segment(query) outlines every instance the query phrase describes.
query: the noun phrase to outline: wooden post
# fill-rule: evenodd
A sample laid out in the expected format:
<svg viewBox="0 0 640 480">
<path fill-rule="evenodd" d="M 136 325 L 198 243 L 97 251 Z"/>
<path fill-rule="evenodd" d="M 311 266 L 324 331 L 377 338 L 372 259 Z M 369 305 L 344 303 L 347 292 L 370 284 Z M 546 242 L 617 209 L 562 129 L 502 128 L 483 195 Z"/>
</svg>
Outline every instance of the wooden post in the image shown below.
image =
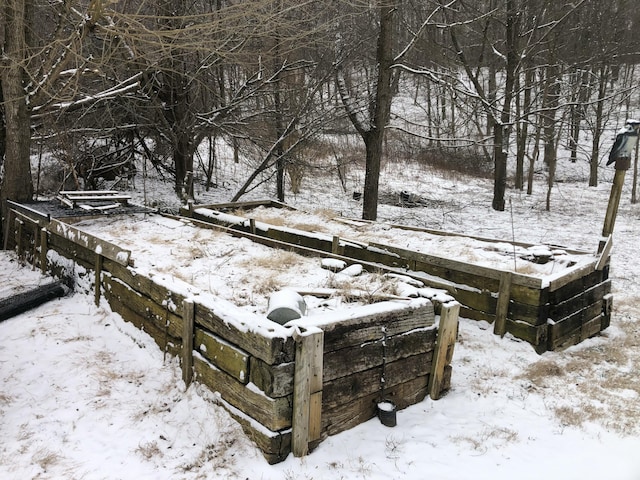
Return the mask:
<svg viewBox="0 0 640 480">
<path fill-rule="evenodd" d="M 254 235 L 256 234 L 256 223 L 255 219 L 251 218 L 249 219 L 250 229 L 250 233 Z"/>
<path fill-rule="evenodd" d="M 508 312 L 512 279 L 512 272 L 506 271 L 501 274 L 499 287 L 494 326 L 494 334 L 504 336 L 506 332 L 506 323 Z"/>
<path fill-rule="evenodd" d="M 309 442 L 319 439 L 321 431 L 322 383 L 324 332 L 320 329 L 315 327 L 304 329 L 297 327 L 293 337 L 296 343 L 295 360 L 291 443 L 294 456 L 298 457 L 305 456 L 309 451 Z"/>
<path fill-rule="evenodd" d="M 333 236 L 332 243 L 332 253 L 335 254 L 339 254 L 339 244 L 340 240 L 339 236 Z"/>
<path fill-rule="evenodd" d="M 24 223 L 20 218 L 15 218 L 16 229 L 16 233 L 17 253 L 20 260 L 23 260 L 23 254 L 24 256 L 23 247 L 23 231 Z"/>
<path fill-rule="evenodd" d="M 182 377 L 187 389 L 189 386 L 193 377 L 193 358 L 194 336 L 195 305 L 192 299 L 185 299 L 183 302 L 183 313 L 182 352 Z"/>
<path fill-rule="evenodd" d="M 615 173 L 608 204 L 603 227 L 602 236 L 606 238 L 613 233 L 616 218 L 620 200 L 626 172 L 630 166 L 630 158 L 626 157 L 620 157 L 615 162 Z M 600 253 L 604 247 L 604 242 L 600 242 L 599 249 Z"/>
<path fill-rule="evenodd" d="M 48 239 L 47 232 L 46 228 L 41 228 L 40 233 L 40 266 L 42 274 L 46 274 L 47 270 L 47 263 L 48 243 Z"/>
<path fill-rule="evenodd" d="M 432 364 L 432 368 L 428 387 L 430 397 L 434 400 L 439 399 L 442 395 L 445 372 L 445 367 L 451 363 L 458 329 L 458 316 L 460 308 L 460 304 L 456 301 L 443 304 L 438 327 L 438 331 Z"/>
<path fill-rule="evenodd" d="M 95 297 L 94 300 L 96 307 L 100 305 L 100 286 L 102 275 L 102 270 L 103 256 L 96 252 L 96 278 L 94 288 Z"/>
<path fill-rule="evenodd" d="M 8 212 L 6 220 L 5 227 L 3 243 L 3 249 L 8 251 L 9 247 L 10 233 L 11 229 L 11 225 L 13 225 L 12 218 L 14 215 L 13 210 L 9 209 Z M 15 230 L 12 232 L 15 233 Z"/>
<path fill-rule="evenodd" d="M 33 230 L 32 234 L 33 238 L 32 259 L 32 270 L 35 270 L 37 262 L 37 251 L 39 236 L 39 231 L 40 225 L 36 222 L 32 224 L 33 226 Z"/>
</svg>

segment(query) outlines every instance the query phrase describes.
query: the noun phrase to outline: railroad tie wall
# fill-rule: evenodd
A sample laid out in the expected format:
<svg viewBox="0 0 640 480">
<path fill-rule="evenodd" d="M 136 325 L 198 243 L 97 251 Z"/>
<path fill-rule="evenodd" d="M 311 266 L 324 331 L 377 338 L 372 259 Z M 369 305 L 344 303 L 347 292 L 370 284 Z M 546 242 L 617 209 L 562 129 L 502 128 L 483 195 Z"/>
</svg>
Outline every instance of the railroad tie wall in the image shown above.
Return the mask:
<svg viewBox="0 0 640 480">
<path fill-rule="evenodd" d="M 224 226 L 244 234 L 260 236 L 282 244 L 283 248 L 307 248 L 353 262 L 362 262 L 366 267 L 373 268 L 377 265 L 392 271 L 412 276 L 430 286 L 447 290 L 461 305 L 461 315 L 466 318 L 494 323 L 495 334 L 503 335 L 507 332 L 530 343 L 538 353 L 566 347 L 577 343 L 607 328 L 610 323 L 612 306 L 611 283 L 609 276 L 609 256 L 596 258 L 579 268 L 573 268 L 547 278 L 500 270 L 396 247 L 392 245 L 371 242 L 367 244 L 334 236 L 313 234 L 288 228 L 257 223 L 248 219 L 218 212 L 206 207 L 184 209 L 181 213 L 198 220 Z"/>
<path fill-rule="evenodd" d="M 220 402 L 240 424 L 271 464 L 283 460 L 290 453 L 304 455 L 327 436 L 352 427 L 373 417 L 381 392 L 381 378 L 385 379 L 385 396 L 402 408 L 420 401 L 428 394 L 436 400 L 449 388 L 459 305 L 455 301 L 444 307 L 446 328 L 454 333 L 439 338 L 432 304 L 424 299 L 411 302 L 390 302 L 362 307 L 326 316 L 310 317 L 286 327 L 244 310 L 225 300 L 192 292 L 193 287 L 160 274 L 143 275 L 132 266 L 131 252 L 55 220 L 34 219 L 14 211 L 17 221 L 14 238 L 19 253 L 43 269 L 64 277 L 80 277 L 83 284 L 94 288 L 96 304 L 105 298 L 113 311 L 149 334 L 163 351 L 180 358 L 186 385 L 194 379 L 219 393 Z"/>
</svg>

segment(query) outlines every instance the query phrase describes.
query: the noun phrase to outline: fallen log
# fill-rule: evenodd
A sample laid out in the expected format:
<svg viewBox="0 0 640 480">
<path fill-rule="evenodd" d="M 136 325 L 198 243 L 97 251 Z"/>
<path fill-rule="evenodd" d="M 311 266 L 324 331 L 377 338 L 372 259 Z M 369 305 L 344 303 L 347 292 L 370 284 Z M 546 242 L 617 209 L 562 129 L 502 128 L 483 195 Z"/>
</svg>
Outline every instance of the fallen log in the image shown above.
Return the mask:
<svg viewBox="0 0 640 480">
<path fill-rule="evenodd" d="M 28 291 L 16 294 L 0 300 L 0 321 L 3 321 L 34 308 L 53 299 L 61 297 L 67 294 L 68 289 L 60 280 L 56 282 L 45 284 Z"/>
</svg>

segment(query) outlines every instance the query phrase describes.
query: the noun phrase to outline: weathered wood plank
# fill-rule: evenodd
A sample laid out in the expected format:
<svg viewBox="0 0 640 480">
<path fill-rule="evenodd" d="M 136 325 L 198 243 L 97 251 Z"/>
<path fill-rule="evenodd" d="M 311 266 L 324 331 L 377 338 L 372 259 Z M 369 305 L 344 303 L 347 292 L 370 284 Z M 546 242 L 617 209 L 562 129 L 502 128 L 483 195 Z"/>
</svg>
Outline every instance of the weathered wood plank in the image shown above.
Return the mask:
<svg viewBox="0 0 640 480">
<path fill-rule="evenodd" d="M 356 372 L 364 371 L 382 365 L 384 353 L 386 353 L 386 362 L 392 362 L 402 358 L 428 352 L 434 348 L 433 335 L 433 329 L 418 329 L 412 332 L 386 338 L 386 352 L 383 353 L 382 336 L 376 341 L 325 353 L 323 375 L 326 381 L 350 375 Z"/>
<path fill-rule="evenodd" d="M 40 265 L 41 273 L 46 275 L 47 269 L 47 258 L 48 248 L 49 248 L 47 231 L 45 228 L 41 228 L 40 233 Z"/>
<path fill-rule="evenodd" d="M 429 395 L 434 400 L 438 400 L 444 391 L 444 387 L 445 367 L 451 363 L 458 331 L 458 318 L 460 307 L 458 302 L 453 302 L 443 307 L 438 328 L 438 334 L 435 347 L 429 386 Z"/>
<path fill-rule="evenodd" d="M 292 451 L 295 456 L 299 457 L 307 455 L 309 451 L 309 442 L 319 437 L 312 438 L 311 431 L 313 430 L 314 435 L 319 433 L 319 428 L 322 404 L 317 397 L 322 397 L 323 343 L 324 334 L 320 329 L 313 327 L 303 330 L 297 327 L 294 336 L 296 344 L 292 422 Z M 314 402 L 310 399 L 314 396 Z"/>
<path fill-rule="evenodd" d="M 543 305 L 548 302 L 548 296 L 549 292 L 548 288 L 538 288 L 528 287 L 520 285 L 512 284 L 511 289 L 511 298 L 513 302 L 529 305 L 536 307 L 540 305 Z"/>
<path fill-rule="evenodd" d="M 611 291 L 611 280 L 607 280 L 603 282 L 582 291 L 577 295 L 555 305 L 551 305 L 549 309 L 549 318 L 555 321 L 559 321 L 575 312 L 579 312 L 584 308 L 598 301 L 601 301 L 603 297 Z"/>
<path fill-rule="evenodd" d="M 260 450 L 269 464 L 274 464 L 285 460 L 291 451 L 291 429 L 274 432 L 266 428 L 257 426 L 254 420 L 227 402 L 220 400 L 220 405 L 227 410 L 232 417 L 239 423 L 245 433 L 256 445 Z"/>
<path fill-rule="evenodd" d="M 581 329 L 583 323 L 601 314 L 603 307 L 603 301 L 600 299 L 591 304 L 584 307 L 579 310 L 572 313 L 563 318 L 552 323 L 549 328 L 549 349 L 552 350 L 558 345 L 562 343 L 562 339 L 572 332 Z"/>
<path fill-rule="evenodd" d="M 596 270 L 603 270 L 606 265 L 610 260 L 610 255 L 613 245 L 613 239 L 612 235 L 609 235 L 603 245 L 598 254 L 598 258 L 595 267 Z"/>
<path fill-rule="evenodd" d="M 196 325 L 210 331 L 234 345 L 241 345 L 250 355 L 255 356 L 270 364 L 290 362 L 293 358 L 294 343 L 288 331 L 279 325 L 273 323 L 273 328 L 284 331 L 289 336 L 267 336 L 262 334 L 251 321 L 264 323 L 269 321 L 252 315 L 227 301 L 220 300 L 222 310 L 216 313 L 209 307 L 198 302 L 195 308 Z M 171 291 L 147 277 L 115 263 L 105 260 L 104 268 L 108 270 L 138 291 L 142 292 L 157 302 L 165 303 L 169 300 L 175 307 L 175 314 L 181 315 L 183 295 Z M 233 322 L 225 321 L 222 315 L 232 316 L 235 311 L 239 320 L 237 325 Z"/>
<path fill-rule="evenodd" d="M 194 334 L 194 322 L 195 318 L 194 309 L 194 304 L 192 300 L 187 299 L 183 301 L 182 327 L 182 377 L 185 384 L 188 387 L 191 383 L 193 376 L 193 366 Z"/>
<path fill-rule="evenodd" d="M 199 328 L 195 328 L 195 341 L 194 345 L 196 350 L 211 363 L 233 377 L 241 383 L 246 384 L 249 379 L 249 355 L 243 350 L 231 344 L 219 337 Z"/>
<path fill-rule="evenodd" d="M 401 258 L 416 261 L 416 265 L 426 265 L 436 267 L 450 271 L 451 275 L 457 275 L 468 274 L 468 279 L 475 278 L 484 279 L 484 284 L 489 280 L 494 280 L 499 282 L 503 270 L 483 266 L 428 254 L 405 249 L 389 245 L 372 242 L 370 245 L 394 253 L 398 254 Z M 516 284 L 540 289 L 543 281 L 539 278 L 521 274 L 513 273 L 512 282 Z M 483 286 L 483 282 L 459 282 L 448 277 L 443 277 L 454 281 L 457 283 L 463 283 L 478 288 Z"/>
<path fill-rule="evenodd" d="M 553 292 L 565 286 L 574 282 L 574 281 L 582 279 L 595 271 L 597 271 L 595 267 L 596 265 L 596 259 L 587 264 L 579 267 L 572 267 L 568 272 L 558 273 L 547 280 L 550 292 Z"/>
<path fill-rule="evenodd" d="M 336 434 L 354 427 L 376 416 L 377 412 L 377 404 L 379 400 L 379 391 L 329 410 L 323 405 L 322 431 L 324 436 Z M 387 398 L 392 401 L 400 410 L 423 400 L 427 394 L 428 375 L 413 379 L 407 382 L 391 387 L 385 391 Z"/>
<path fill-rule="evenodd" d="M 238 318 L 234 323 L 226 321 L 218 314 L 210 309 L 198 303 L 196 307 L 196 324 L 223 338 L 234 345 L 242 345 L 250 355 L 257 357 L 271 365 L 281 363 L 293 362 L 294 354 L 294 342 L 291 336 L 285 337 L 276 336 L 270 337 L 266 336 L 259 331 L 252 329 L 251 322 L 247 323 L 250 316 L 245 311 L 243 317 L 248 320 L 244 322 Z M 274 329 L 282 327 L 274 323 Z"/>
<path fill-rule="evenodd" d="M 197 380 L 206 385 L 214 391 L 219 392 L 223 399 L 268 429 L 274 431 L 278 431 L 291 427 L 292 409 L 292 397 L 283 397 L 275 399 L 268 397 L 262 392 L 251 389 L 240 383 L 232 377 L 209 363 L 206 359 L 196 352 L 194 356 L 194 369 Z"/>
<path fill-rule="evenodd" d="M 528 323 L 507 318 L 507 332 L 511 334 L 515 337 L 530 343 L 538 353 L 544 353 L 547 349 L 548 326 L 546 323 L 541 325 L 532 325 Z"/>
<path fill-rule="evenodd" d="M 601 331 L 609 327 L 612 313 L 613 309 L 613 295 L 609 293 L 603 297 L 602 320 Z"/>
<path fill-rule="evenodd" d="M 595 270 L 590 273 L 582 277 L 575 279 L 570 283 L 566 284 L 554 291 L 550 292 L 549 297 L 549 303 L 555 305 L 572 298 L 591 288 L 608 280 L 608 270 L 595 271 Z"/>
<path fill-rule="evenodd" d="M 93 270 L 95 266 L 95 252 L 83 247 L 57 235 L 53 235 L 48 231 L 48 237 L 49 249 L 55 250 L 60 255 L 71 260 L 88 270 Z"/>
<path fill-rule="evenodd" d="M 181 352 L 181 339 L 170 336 L 164 329 L 159 328 L 147 318 L 145 318 L 129 308 L 121 302 L 118 299 L 111 291 L 105 289 L 104 295 L 112 311 L 120 315 L 126 321 L 131 323 L 141 330 L 150 335 L 161 350 L 177 357 Z"/>
<path fill-rule="evenodd" d="M 274 398 L 285 396 L 293 393 L 293 382 L 295 366 L 295 362 L 283 363 L 274 365 L 270 365 L 256 357 L 250 357 L 249 371 L 250 373 L 250 382 L 254 384 L 267 395 Z"/>
<path fill-rule="evenodd" d="M 99 254 L 96 254 L 95 267 L 94 293 L 94 302 L 96 306 L 99 306 L 101 294 L 101 283 L 103 260 L 103 256 Z"/>
<path fill-rule="evenodd" d="M 170 311 L 165 307 L 158 304 L 150 298 L 133 289 L 118 278 L 113 277 L 111 274 L 104 274 L 102 278 L 105 292 L 110 292 L 113 297 L 128 308 L 136 312 L 148 322 L 152 323 L 157 328 L 163 331 L 166 330 L 170 336 L 177 339 L 181 339 L 183 329 L 181 317 Z"/>
<path fill-rule="evenodd" d="M 344 404 L 348 404 L 361 397 L 366 397 L 372 394 L 381 394 L 382 388 L 381 380 L 383 372 L 382 364 L 368 370 L 357 372 L 325 382 L 323 389 L 324 397 L 323 406 L 328 409 L 334 409 Z M 385 382 L 385 393 L 388 388 L 404 383 L 421 376 L 428 376 L 431 372 L 433 355 L 433 351 L 408 357 L 385 364 L 384 370 Z"/>
<path fill-rule="evenodd" d="M 601 331 L 602 322 L 600 314 L 592 319 L 584 322 L 581 329 L 581 333 L 580 340 L 581 342 L 597 334 Z"/>
<path fill-rule="evenodd" d="M 402 305 L 397 305 L 398 308 L 385 311 L 380 311 L 376 308 L 363 307 L 334 322 L 326 323 L 320 315 L 318 322 L 314 322 L 314 317 L 305 318 L 304 324 L 319 326 L 325 333 L 325 352 L 339 350 L 347 347 L 380 340 L 382 336 L 382 329 L 385 329 L 387 336 L 391 337 L 418 329 L 433 327 L 435 318 L 432 304 L 428 302 L 416 307 L 408 305 L 402 309 Z M 435 337 L 435 327 L 433 333 Z"/>
<path fill-rule="evenodd" d="M 283 208 L 294 210 L 294 208 L 283 203 L 271 200 L 256 200 L 254 201 L 232 202 L 213 204 L 197 205 L 197 208 L 202 208 L 219 211 L 234 210 L 251 210 L 262 206 L 266 207 Z M 189 210 L 181 209 L 181 215 L 184 210 L 185 214 Z"/>
<path fill-rule="evenodd" d="M 92 251 L 102 255 L 122 265 L 128 265 L 131 257 L 131 251 L 122 248 L 110 242 L 101 239 L 68 224 L 52 219 L 50 223 L 46 227 L 52 234 L 57 235 Z"/>
<path fill-rule="evenodd" d="M 498 292 L 498 298 L 496 310 L 496 318 L 494 324 L 494 334 L 502 336 L 506 333 L 506 321 L 509 308 L 512 274 L 511 272 L 503 272 L 500 279 L 500 286 Z"/>
<path fill-rule="evenodd" d="M 434 229 L 396 224 L 391 224 L 391 228 L 396 228 L 404 230 L 429 233 L 434 235 L 452 237 L 468 238 L 490 243 L 504 243 L 504 240 L 488 237 L 465 234 Z M 550 247 L 559 248 L 573 254 L 588 254 L 589 252 L 581 250 L 573 249 L 560 245 L 544 244 Z M 507 241 L 510 244 L 527 248 L 540 245 L 538 244 L 516 241 Z"/>
<path fill-rule="evenodd" d="M 183 302 L 186 298 L 184 295 L 170 290 L 165 286 L 155 281 L 151 278 L 137 272 L 131 267 L 124 266 L 105 257 L 103 264 L 103 268 L 109 272 L 115 277 L 119 278 L 122 282 L 138 292 L 151 299 L 158 305 L 171 305 L 173 312 L 178 316 L 182 315 Z"/>
</svg>

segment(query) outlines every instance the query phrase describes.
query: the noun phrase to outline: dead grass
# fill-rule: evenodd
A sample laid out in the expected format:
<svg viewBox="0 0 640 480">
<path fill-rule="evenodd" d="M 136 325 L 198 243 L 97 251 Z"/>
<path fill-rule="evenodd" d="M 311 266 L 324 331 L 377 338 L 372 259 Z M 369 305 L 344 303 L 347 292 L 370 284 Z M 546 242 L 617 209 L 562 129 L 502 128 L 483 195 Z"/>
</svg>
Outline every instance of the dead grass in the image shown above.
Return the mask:
<svg viewBox="0 0 640 480">
<path fill-rule="evenodd" d="M 137 453 L 147 460 L 150 460 L 154 458 L 159 458 L 163 456 L 162 452 L 158 446 L 157 442 L 153 441 L 151 442 L 143 443 L 138 446 L 135 451 Z"/>
<path fill-rule="evenodd" d="M 57 464 L 63 459 L 59 454 L 52 451 L 46 448 L 39 448 L 34 454 L 32 458 L 32 463 L 39 465 L 46 473 L 48 469 Z"/>
<path fill-rule="evenodd" d="M 617 327 L 623 331 L 623 335 L 618 335 L 608 340 L 593 339 L 565 351 L 553 353 L 553 358 L 543 359 L 528 366 L 518 378 L 526 380 L 537 387 L 539 392 L 544 396 L 550 391 L 556 399 L 556 405 L 551 408 L 559 424 L 566 427 L 582 427 L 587 423 L 596 423 L 614 432 L 624 435 L 637 435 L 640 431 L 640 426 L 637 421 L 637 413 L 640 409 L 640 378 L 636 373 L 640 368 L 640 350 L 638 349 L 640 328 L 635 320 L 630 317 L 614 312 Z M 607 330 L 601 336 L 607 337 Z"/>
<path fill-rule="evenodd" d="M 258 295 L 266 296 L 282 288 L 283 282 L 276 276 L 271 276 L 260 279 L 254 286 L 253 292 Z"/>
<path fill-rule="evenodd" d="M 279 272 L 291 269 L 303 263 L 304 259 L 299 255 L 293 252 L 285 251 L 275 251 L 273 254 L 246 259 L 240 262 L 239 266 L 249 270 L 254 270 L 257 268 Z"/>
<path fill-rule="evenodd" d="M 518 378 L 527 380 L 538 387 L 545 387 L 549 378 L 564 376 L 564 369 L 553 360 L 540 360 L 540 361 L 530 364 Z"/>
<path fill-rule="evenodd" d="M 518 432 L 506 427 L 488 427 L 476 435 L 468 435 L 451 437 L 452 441 L 457 444 L 468 444 L 475 452 L 484 453 L 493 448 L 501 448 L 506 445 L 517 441 L 518 437 Z"/>
</svg>

